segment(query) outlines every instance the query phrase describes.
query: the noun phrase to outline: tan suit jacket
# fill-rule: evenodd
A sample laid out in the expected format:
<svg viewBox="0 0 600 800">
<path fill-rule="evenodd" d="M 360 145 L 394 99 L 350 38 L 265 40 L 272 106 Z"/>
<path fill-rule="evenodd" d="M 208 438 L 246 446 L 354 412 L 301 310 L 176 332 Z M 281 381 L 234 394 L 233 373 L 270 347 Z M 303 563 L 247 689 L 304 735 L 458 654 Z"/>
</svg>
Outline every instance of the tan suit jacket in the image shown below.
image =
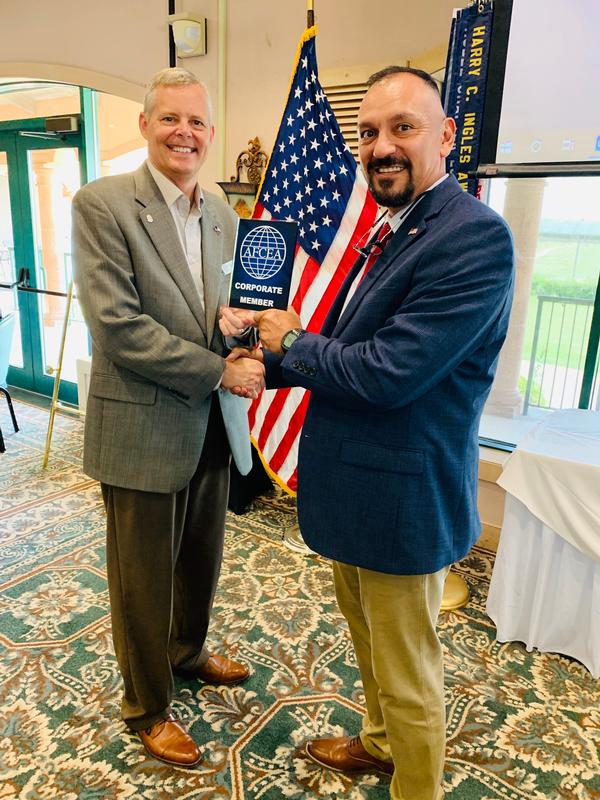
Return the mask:
<svg viewBox="0 0 600 800">
<path fill-rule="evenodd" d="M 198 296 L 171 213 L 145 164 L 134 173 L 99 179 L 80 189 L 73 202 L 73 242 L 78 297 L 93 340 L 92 370 L 85 425 L 84 468 L 87 474 L 109 485 L 154 492 L 175 492 L 187 485 L 197 466 L 203 446 L 212 393 L 222 374 L 225 346 L 216 321 L 219 305 L 227 302 L 229 278 L 221 266 L 232 258 L 237 216 L 219 198 L 206 192 L 201 221 L 205 312 Z M 219 391 L 225 425 L 236 464 L 244 475 L 252 465 L 245 400 Z"/>
</svg>

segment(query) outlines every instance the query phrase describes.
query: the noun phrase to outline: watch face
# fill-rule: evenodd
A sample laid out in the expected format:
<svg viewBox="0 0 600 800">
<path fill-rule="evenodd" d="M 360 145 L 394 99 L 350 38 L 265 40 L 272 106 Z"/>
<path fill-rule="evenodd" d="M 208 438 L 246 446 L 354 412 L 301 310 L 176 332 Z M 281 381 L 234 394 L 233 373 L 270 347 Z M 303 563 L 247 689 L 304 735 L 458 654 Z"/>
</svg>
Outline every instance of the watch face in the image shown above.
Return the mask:
<svg viewBox="0 0 600 800">
<path fill-rule="evenodd" d="M 285 334 L 283 338 L 281 343 L 282 349 L 286 352 L 296 340 L 298 338 L 300 331 L 295 329 L 292 329 Z"/>
</svg>

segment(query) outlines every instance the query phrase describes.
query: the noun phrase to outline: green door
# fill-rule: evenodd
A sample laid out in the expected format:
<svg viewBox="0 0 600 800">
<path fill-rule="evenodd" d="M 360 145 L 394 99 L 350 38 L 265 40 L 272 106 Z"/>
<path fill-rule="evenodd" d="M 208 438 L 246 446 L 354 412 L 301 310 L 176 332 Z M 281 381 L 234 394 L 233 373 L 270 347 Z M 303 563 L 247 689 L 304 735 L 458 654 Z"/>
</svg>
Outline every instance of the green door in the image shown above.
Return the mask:
<svg viewBox="0 0 600 800">
<path fill-rule="evenodd" d="M 38 291 L 32 292 L 19 289 L 0 293 L 0 307 L 3 313 L 11 310 L 11 304 L 19 308 L 18 322 L 8 378 L 11 384 L 48 396 L 53 392 L 53 377 L 58 365 L 61 336 L 66 307 L 66 295 L 72 274 L 71 251 L 71 200 L 82 181 L 84 157 L 83 137 L 81 131 L 53 134 L 45 131 L 45 118 L 0 123 L 0 284 L 13 283 L 26 271 L 28 287 Z M 88 335 L 77 302 L 73 302 L 61 375 L 60 400 L 77 403 L 76 372 L 77 359 L 89 355 Z"/>
</svg>

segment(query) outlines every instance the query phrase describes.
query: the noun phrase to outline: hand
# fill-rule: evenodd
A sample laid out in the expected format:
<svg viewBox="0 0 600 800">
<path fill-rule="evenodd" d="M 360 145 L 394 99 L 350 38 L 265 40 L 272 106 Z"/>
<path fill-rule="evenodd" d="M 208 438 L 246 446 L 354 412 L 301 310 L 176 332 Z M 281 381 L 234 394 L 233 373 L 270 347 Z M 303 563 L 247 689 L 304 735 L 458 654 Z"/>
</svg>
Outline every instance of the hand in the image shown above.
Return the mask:
<svg viewBox="0 0 600 800">
<path fill-rule="evenodd" d="M 226 389 L 237 395 L 251 399 L 255 399 L 265 386 L 265 367 L 258 358 L 237 356 L 235 360 L 226 360 L 220 388 Z"/>
<path fill-rule="evenodd" d="M 254 322 L 258 325 L 260 337 L 264 347 L 274 353 L 278 354 L 282 354 L 281 345 L 281 340 L 285 333 L 294 328 L 301 328 L 302 324 L 299 316 L 291 305 L 286 311 L 274 309 L 258 312 L 254 312 Z"/>
<path fill-rule="evenodd" d="M 220 312 L 219 325 L 222 335 L 229 337 L 236 337 L 241 335 L 248 326 L 254 326 L 254 312 L 244 309 L 235 309 L 230 307 L 220 306 Z"/>
<path fill-rule="evenodd" d="M 258 347 L 253 350 L 249 350 L 246 348 L 239 347 L 241 348 L 234 348 L 225 360 L 228 362 L 234 362 L 240 359 L 251 359 L 263 364 L 264 360 L 262 349 Z M 254 395 L 245 390 L 240 386 L 233 386 L 228 390 L 233 394 L 244 397 L 250 397 L 254 400 L 257 395 Z"/>
<path fill-rule="evenodd" d="M 252 350 L 248 350 L 247 348 L 237 347 L 232 350 L 225 360 L 229 362 L 234 362 L 241 358 L 246 358 L 259 361 L 261 364 L 264 363 L 264 357 L 262 349 L 258 347 Z"/>
</svg>

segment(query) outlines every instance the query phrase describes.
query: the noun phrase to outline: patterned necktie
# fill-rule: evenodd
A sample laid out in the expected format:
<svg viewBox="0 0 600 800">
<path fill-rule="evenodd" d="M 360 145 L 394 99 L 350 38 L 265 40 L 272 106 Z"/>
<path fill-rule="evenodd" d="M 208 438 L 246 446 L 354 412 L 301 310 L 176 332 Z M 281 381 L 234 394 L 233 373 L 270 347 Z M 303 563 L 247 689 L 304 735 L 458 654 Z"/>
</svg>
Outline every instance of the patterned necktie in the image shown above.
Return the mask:
<svg viewBox="0 0 600 800">
<path fill-rule="evenodd" d="M 366 275 L 383 251 L 390 240 L 393 234 L 391 227 L 388 222 L 385 222 L 378 231 L 376 238 L 369 246 L 370 252 L 365 262 L 363 273 L 360 280 L 362 281 Z"/>
</svg>

